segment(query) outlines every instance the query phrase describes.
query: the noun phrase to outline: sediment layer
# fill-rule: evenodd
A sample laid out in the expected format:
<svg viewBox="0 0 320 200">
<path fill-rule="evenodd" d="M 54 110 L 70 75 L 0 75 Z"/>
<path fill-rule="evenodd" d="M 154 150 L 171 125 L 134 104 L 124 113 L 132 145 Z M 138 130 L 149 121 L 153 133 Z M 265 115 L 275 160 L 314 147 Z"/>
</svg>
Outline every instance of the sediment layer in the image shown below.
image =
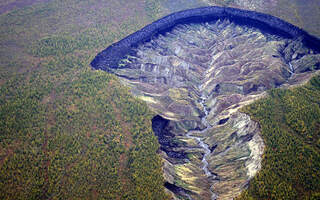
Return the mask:
<svg viewBox="0 0 320 200">
<path fill-rule="evenodd" d="M 140 30 L 113 44 L 98 54 L 91 63 L 92 67 L 96 69 L 108 70 L 108 68 L 117 68 L 119 61 L 125 57 L 130 52 L 131 48 L 136 47 L 140 44 L 149 41 L 158 35 L 169 31 L 175 26 L 179 24 L 184 24 L 214 21 L 218 19 L 228 19 L 238 24 L 243 25 L 251 26 L 273 34 L 279 35 L 286 38 L 294 39 L 300 37 L 302 42 L 307 46 L 313 50 L 320 51 L 320 40 L 301 29 L 276 17 L 266 14 L 233 8 L 223 7 L 204 7 L 177 12 L 162 18 L 145 27 Z"/>
</svg>

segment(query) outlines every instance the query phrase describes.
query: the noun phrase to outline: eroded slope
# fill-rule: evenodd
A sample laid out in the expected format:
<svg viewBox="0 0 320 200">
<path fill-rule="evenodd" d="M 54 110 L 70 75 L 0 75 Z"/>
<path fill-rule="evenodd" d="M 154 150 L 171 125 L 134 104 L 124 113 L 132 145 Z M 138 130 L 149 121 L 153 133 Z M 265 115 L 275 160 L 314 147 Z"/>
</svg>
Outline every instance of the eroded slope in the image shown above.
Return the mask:
<svg viewBox="0 0 320 200">
<path fill-rule="evenodd" d="M 218 197 L 222 199 L 232 198 L 239 194 L 249 181 L 261 167 L 261 158 L 264 147 L 263 141 L 259 135 L 259 125 L 253 121 L 245 114 L 238 112 L 239 108 L 263 96 L 265 91 L 271 88 L 298 84 L 311 77 L 311 72 L 320 68 L 320 55 L 305 47 L 299 39 L 292 40 L 269 34 L 251 27 L 237 25 L 227 20 L 219 20 L 212 22 L 182 25 L 177 25 L 170 31 L 132 49 L 130 54 L 121 61 L 118 68 L 109 68 L 109 71 L 119 76 L 124 83 L 131 86 L 133 94 L 146 101 L 151 108 L 159 115 L 153 119 L 153 127 L 161 145 L 161 153 L 164 160 L 164 169 L 167 189 L 171 191 L 176 198 L 209 199 Z"/>
</svg>

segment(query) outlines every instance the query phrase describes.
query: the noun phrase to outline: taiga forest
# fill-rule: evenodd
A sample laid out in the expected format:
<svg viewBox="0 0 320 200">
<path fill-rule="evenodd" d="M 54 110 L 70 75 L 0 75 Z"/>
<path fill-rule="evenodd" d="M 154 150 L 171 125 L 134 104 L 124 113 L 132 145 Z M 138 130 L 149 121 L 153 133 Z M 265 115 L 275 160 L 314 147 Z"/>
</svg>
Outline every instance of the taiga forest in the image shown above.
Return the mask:
<svg viewBox="0 0 320 200">
<path fill-rule="evenodd" d="M 319 0 L 151 0 L 67 0 L 1 0 L 0 8 L 0 199 L 16 200 L 23 199 L 62 199 L 199 200 L 227 199 L 246 200 L 280 199 L 315 200 L 320 199 L 320 4 Z"/>
</svg>

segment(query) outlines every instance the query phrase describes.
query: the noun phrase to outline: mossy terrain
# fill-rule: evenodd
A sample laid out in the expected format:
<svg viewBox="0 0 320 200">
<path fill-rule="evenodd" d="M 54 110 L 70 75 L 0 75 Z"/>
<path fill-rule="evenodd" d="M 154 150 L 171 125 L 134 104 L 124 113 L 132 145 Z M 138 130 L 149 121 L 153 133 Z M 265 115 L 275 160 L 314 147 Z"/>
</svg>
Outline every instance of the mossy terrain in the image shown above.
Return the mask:
<svg viewBox="0 0 320 200">
<path fill-rule="evenodd" d="M 139 29 L 156 19 L 159 7 L 157 1 L 109 1 L 53 0 L 46 3 L 37 3 L 27 7 L 6 12 L 0 15 L 0 158 L 0 199 L 164 199 L 168 198 L 164 191 L 160 157 L 156 153 L 159 145 L 151 129 L 151 119 L 153 114 L 148 110 L 145 103 L 132 97 L 128 89 L 121 85 L 116 77 L 107 73 L 92 70 L 89 63 L 97 53 L 110 44 Z"/>
<path fill-rule="evenodd" d="M 269 92 L 269 97 L 258 101 L 244 108 L 242 111 L 250 114 L 252 118 L 260 123 L 262 136 L 266 145 L 265 151 L 262 163 L 262 169 L 251 181 L 248 189 L 237 199 L 319 199 L 320 195 L 320 76 L 316 76 L 305 86 L 291 89 L 274 89 Z"/>
</svg>

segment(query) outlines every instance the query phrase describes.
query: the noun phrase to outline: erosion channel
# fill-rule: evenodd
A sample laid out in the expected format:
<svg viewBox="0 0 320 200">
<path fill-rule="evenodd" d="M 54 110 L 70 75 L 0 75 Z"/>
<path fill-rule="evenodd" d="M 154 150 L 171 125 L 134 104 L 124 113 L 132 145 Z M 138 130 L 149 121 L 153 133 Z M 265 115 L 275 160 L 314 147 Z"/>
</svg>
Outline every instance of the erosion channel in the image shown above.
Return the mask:
<svg viewBox="0 0 320 200">
<path fill-rule="evenodd" d="M 247 185 L 249 181 L 261 167 L 261 163 L 264 146 L 263 140 L 259 134 L 259 125 L 250 119 L 248 115 L 239 111 L 240 108 L 265 95 L 267 90 L 278 87 L 289 87 L 303 83 L 320 69 L 320 56 L 317 49 L 307 45 L 306 37 L 298 31 L 296 36 L 284 36 L 283 31 L 280 35 L 278 30 L 274 32 L 270 26 L 268 30 L 255 26 L 258 22 L 246 24 L 244 19 L 240 22 L 233 17 L 218 17 L 208 20 L 180 21 L 165 31 L 161 30 L 159 34 L 152 34 L 149 39 L 142 39 L 140 43 L 127 44 L 135 40 L 135 35 L 127 37 L 122 43 L 115 44 L 97 56 L 91 65 L 96 69 L 103 69 L 118 76 L 124 85 L 128 85 L 135 96 L 143 100 L 157 114 L 152 121 L 152 128 L 161 146 L 159 150 L 164 162 L 163 169 L 167 191 L 176 199 L 231 199 L 238 195 Z M 127 48 L 116 51 L 111 49 L 120 47 Z M 120 59 L 111 57 L 124 54 Z M 145 35 L 137 31 L 137 35 Z"/>
</svg>

